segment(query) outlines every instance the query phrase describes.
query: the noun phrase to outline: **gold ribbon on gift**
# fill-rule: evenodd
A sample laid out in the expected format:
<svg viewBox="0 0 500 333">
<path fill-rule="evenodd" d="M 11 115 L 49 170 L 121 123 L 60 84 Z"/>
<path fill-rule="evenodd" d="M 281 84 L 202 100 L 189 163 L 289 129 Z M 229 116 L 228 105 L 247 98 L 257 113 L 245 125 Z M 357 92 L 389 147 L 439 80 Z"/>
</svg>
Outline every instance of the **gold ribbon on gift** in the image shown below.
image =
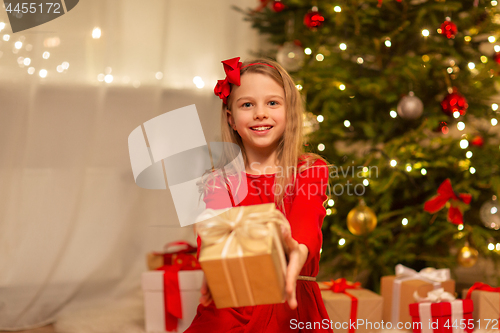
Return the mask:
<svg viewBox="0 0 500 333">
<path fill-rule="evenodd" d="M 260 205 L 265 210 L 252 212 L 245 214 L 244 208 L 247 206 L 234 207 L 229 209 L 220 210 L 206 209 L 203 213 L 198 216 L 196 226 L 196 230 L 202 241 L 203 247 L 225 242 L 221 253 L 222 265 L 228 284 L 229 291 L 234 304 L 238 305 L 237 299 L 234 286 L 232 282 L 227 264 L 224 259 L 228 256 L 230 247 L 232 242 L 236 242 L 236 256 L 239 260 L 240 266 L 243 273 L 243 280 L 251 305 L 255 304 L 250 284 L 243 260 L 244 253 L 243 250 L 258 255 L 266 252 L 268 247 L 266 243 L 261 241 L 271 236 L 276 244 L 281 244 L 285 245 L 280 236 L 282 232 L 281 227 L 290 230 L 289 223 L 280 211 L 276 209 L 274 203 Z M 286 274 L 286 259 L 283 249 L 278 248 L 278 254 L 284 277 Z M 272 230 L 272 228 L 277 228 L 277 232 Z"/>
</svg>

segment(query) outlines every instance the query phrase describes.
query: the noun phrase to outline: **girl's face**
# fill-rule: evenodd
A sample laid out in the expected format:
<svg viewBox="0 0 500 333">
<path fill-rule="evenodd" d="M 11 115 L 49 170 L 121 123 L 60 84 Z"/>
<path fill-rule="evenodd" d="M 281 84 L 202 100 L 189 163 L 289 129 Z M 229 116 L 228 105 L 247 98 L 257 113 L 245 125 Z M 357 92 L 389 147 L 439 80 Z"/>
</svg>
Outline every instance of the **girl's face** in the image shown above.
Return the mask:
<svg viewBox="0 0 500 333">
<path fill-rule="evenodd" d="M 246 150 L 271 149 L 275 149 L 284 132 L 286 120 L 285 115 L 285 96 L 284 89 L 275 81 L 270 77 L 266 75 L 257 73 L 246 73 L 240 77 L 240 86 L 234 86 L 231 95 L 232 100 L 231 111 L 227 110 L 230 126 L 238 132 L 241 137 Z"/>
</svg>

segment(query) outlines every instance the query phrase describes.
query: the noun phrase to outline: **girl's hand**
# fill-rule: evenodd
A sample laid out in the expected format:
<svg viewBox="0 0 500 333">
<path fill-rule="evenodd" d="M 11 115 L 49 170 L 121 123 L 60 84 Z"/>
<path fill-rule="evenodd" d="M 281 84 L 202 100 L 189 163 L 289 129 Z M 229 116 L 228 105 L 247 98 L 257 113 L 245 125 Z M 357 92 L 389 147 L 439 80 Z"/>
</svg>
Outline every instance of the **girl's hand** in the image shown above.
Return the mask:
<svg viewBox="0 0 500 333">
<path fill-rule="evenodd" d="M 201 289 L 202 296 L 200 297 L 199 301 L 202 305 L 206 307 L 207 306 L 212 302 L 212 297 L 206 280 L 204 276 L 202 284 Z"/>
<path fill-rule="evenodd" d="M 296 298 L 296 282 L 302 268 L 306 261 L 308 254 L 308 248 L 303 244 L 299 244 L 296 240 L 292 238 L 290 230 L 282 229 L 285 245 L 289 250 L 289 261 L 288 265 L 285 279 L 286 283 L 285 287 L 286 295 L 286 299 L 289 305 L 292 310 L 297 308 L 298 304 Z"/>
</svg>

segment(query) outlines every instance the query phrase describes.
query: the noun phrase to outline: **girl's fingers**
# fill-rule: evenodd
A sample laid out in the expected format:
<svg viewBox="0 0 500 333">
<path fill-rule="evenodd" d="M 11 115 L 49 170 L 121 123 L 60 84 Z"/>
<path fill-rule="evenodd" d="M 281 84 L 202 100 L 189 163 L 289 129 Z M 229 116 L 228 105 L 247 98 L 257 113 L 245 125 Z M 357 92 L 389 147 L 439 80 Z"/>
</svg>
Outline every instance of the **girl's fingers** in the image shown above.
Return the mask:
<svg viewBox="0 0 500 333">
<path fill-rule="evenodd" d="M 290 252 L 290 258 L 289 263 L 287 268 L 286 283 L 285 289 L 286 293 L 286 298 L 291 309 L 295 309 L 297 307 L 296 294 L 296 282 L 299 274 L 298 263 L 298 250 Z"/>
</svg>

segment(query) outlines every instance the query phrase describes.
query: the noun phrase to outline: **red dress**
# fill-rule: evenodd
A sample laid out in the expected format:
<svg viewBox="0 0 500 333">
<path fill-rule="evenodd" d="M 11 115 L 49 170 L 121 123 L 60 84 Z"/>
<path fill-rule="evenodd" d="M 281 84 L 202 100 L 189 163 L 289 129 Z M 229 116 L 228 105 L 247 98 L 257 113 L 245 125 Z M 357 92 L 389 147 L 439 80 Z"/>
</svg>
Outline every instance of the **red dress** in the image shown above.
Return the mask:
<svg viewBox="0 0 500 333">
<path fill-rule="evenodd" d="M 298 280 L 296 290 L 298 307 L 292 311 L 287 303 L 218 309 L 212 301 L 207 307 L 200 304 L 197 309 L 197 314 L 186 333 L 219 333 L 228 332 L 237 333 L 318 332 L 333 332 L 330 325 L 330 321 L 324 305 L 318 285 L 313 281 Z M 293 194 L 284 198 L 285 214 L 291 226 L 292 237 L 300 243 L 308 247 L 308 258 L 299 275 L 308 276 L 317 276 L 319 268 L 320 250 L 322 243 L 322 237 L 321 226 L 326 213 L 323 203 L 327 200 L 326 191 L 328 180 L 328 169 L 322 160 L 317 160 L 314 165 L 321 166 L 305 170 L 297 176 L 296 188 Z M 274 195 L 272 189 L 274 182 L 274 174 L 260 175 L 247 174 L 248 194 L 238 206 L 243 206 L 274 202 Z M 207 208 L 219 209 L 227 207 L 217 207 L 222 200 L 217 200 L 217 190 L 213 190 L 204 199 Z M 200 248 L 200 240 L 198 236 L 198 248 Z"/>
</svg>

